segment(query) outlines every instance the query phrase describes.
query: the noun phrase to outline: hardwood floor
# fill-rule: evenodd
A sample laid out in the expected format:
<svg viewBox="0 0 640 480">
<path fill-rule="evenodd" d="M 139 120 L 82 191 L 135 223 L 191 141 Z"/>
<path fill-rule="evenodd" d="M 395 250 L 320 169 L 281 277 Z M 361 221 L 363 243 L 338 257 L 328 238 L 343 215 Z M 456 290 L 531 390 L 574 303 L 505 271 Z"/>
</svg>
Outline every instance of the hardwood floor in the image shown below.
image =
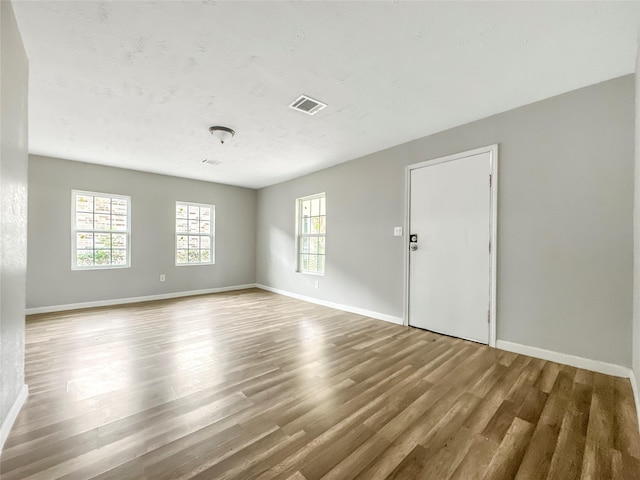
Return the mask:
<svg viewBox="0 0 640 480">
<path fill-rule="evenodd" d="M 27 319 L 26 379 L 31 393 L 6 443 L 0 463 L 1 480 L 28 479 L 321 479 L 434 479 L 438 480 L 507 479 L 640 479 L 640 440 L 630 381 L 515 354 L 440 335 L 378 321 L 257 290 L 235 292 L 116 307 L 37 315 Z"/>
</svg>

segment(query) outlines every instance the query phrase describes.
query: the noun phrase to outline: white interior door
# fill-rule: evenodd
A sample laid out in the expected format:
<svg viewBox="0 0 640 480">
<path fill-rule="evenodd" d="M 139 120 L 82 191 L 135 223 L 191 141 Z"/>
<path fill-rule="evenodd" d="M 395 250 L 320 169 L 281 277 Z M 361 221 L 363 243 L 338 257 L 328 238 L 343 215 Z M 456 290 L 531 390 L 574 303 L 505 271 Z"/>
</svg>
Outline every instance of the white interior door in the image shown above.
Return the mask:
<svg viewBox="0 0 640 480">
<path fill-rule="evenodd" d="M 408 316 L 410 325 L 436 332 L 483 343 L 489 343 L 491 299 L 492 259 L 490 252 L 490 242 L 492 234 L 492 215 L 490 177 L 492 169 L 492 151 L 484 151 L 466 156 L 462 155 L 428 162 L 410 170 L 409 235 L 417 235 L 417 241 L 410 244 L 409 263 L 409 289 Z"/>
</svg>

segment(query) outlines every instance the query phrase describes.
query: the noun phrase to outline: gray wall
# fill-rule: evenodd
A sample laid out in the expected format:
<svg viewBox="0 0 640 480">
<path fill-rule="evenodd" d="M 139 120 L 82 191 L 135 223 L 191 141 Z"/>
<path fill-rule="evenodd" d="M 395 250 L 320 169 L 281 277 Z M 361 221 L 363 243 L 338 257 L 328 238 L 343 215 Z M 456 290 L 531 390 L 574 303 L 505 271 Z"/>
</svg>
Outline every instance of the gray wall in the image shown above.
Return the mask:
<svg viewBox="0 0 640 480">
<path fill-rule="evenodd" d="M 27 263 L 27 113 L 28 63 L 10 2 L 2 1 L 0 6 L 1 32 L 0 70 L 2 74 L 0 92 L 0 300 L 0 425 L 4 425 L 8 413 L 24 384 L 24 330 L 25 278 Z"/>
<path fill-rule="evenodd" d="M 61 305 L 216 288 L 255 283 L 255 250 L 256 194 L 255 190 L 44 157 L 29 156 L 29 262 L 27 276 L 27 308 Z M 71 270 L 71 189 L 127 195 L 131 196 L 131 268 L 99 270 Z M 190 202 L 214 204 L 216 208 L 215 266 L 175 266 L 175 204 L 177 200 Z M 159 282 L 160 274 L 166 274 L 166 282 Z"/>
<path fill-rule="evenodd" d="M 403 316 L 403 238 L 392 237 L 392 227 L 403 225 L 406 165 L 491 144 L 499 143 L 498 282 L 497 323 L 498 339 L 627 366 L 631 365 L 633 237 L 632 230 L 634 146 L 634 77 L 630 75 L 572 92 L 388 149 L 323 171 L 258 191 L 257 282 L 274 288 L 395 316 Z M 327 268 L 318 290 L 312 286 L 318 277 L 295 273 L 294 206 L 295 198 L 323 191 L 327 192 Z"/>
<path fill-rule="evenodd" d="M 636 96 L 635 99 L 635 154 L 634 211 L 634 267 L 633 324 L 633 369 L 635 376 L 635 381 L 636 387 L 640 387 L 640 93 L 640 52 L 640 36 L 639 39 L 639 46 L 637 54 L 636 66 L 635 85 Z M 640 398 L 636 398 L 637 406 L 640 406 Z M 640 408 L 637 413 L 640 417 Z"/>
</svg>

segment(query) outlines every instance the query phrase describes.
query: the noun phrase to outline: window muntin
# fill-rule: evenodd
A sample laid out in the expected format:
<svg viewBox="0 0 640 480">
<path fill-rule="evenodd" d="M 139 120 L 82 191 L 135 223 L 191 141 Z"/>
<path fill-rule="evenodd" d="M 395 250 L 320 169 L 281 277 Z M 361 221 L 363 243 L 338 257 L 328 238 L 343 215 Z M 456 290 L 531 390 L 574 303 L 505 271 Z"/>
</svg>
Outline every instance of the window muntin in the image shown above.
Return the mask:
<svg viewBox="0 0 640 480">
<path fill-rule="evenodd" d="M 297 199 L 297 250 L 298 272 L 318 274 L 324 274 L 325 270 L 326 220 L 326 200 L 325 193 L 314 195 Z"/>
<path fill-rule="evenodd" d="M 214 241 L 215 209 L 214 205 L 201 204 L 177 201 L 176 206 L 176 265 L 182 266 L 187 265 L 214 264 Z"/>
<path fill-rule="evenodd" d="M 125 268 L 130 266 L 130 210 L 131 200 L 129 196 L 72 190 L 72 269 L 86 269 Z"/>
</svg>

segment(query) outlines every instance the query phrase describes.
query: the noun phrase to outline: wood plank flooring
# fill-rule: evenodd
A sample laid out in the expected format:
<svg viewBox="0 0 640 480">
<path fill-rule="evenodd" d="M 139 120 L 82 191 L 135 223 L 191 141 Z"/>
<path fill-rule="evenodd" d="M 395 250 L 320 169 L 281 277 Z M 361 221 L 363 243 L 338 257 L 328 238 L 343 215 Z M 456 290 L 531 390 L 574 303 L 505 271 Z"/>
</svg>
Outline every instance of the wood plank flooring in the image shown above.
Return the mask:
<svg viewBox="0 0 640 480">
<path fill-rule="evenodd" d="M 1 479 L 278 479 L 289 480 L 350 479 L 519 480 L 640 479 L 640 443 L 637 420 L 629 381 L 482 346 L 472 343 L 318 306 L 256 289 L 141 304 L 30 316 L 27 322 L 26 380 L 31 393 L 5 445 L 0 464 Z"/>
</svg>

